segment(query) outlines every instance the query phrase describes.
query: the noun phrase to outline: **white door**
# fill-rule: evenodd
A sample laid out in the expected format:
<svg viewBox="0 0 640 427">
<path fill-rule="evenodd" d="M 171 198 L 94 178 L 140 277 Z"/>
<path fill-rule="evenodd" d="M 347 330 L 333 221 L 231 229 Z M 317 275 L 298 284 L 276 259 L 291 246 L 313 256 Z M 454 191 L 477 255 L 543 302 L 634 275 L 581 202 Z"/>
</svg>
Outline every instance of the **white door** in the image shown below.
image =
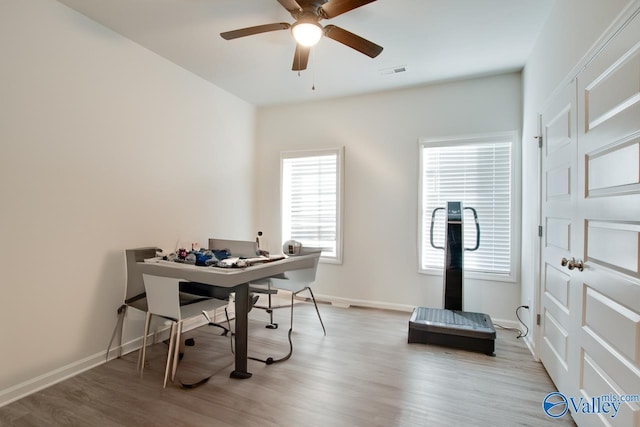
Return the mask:
<svg viewBox="0 0 640 427">
<path fill-rule="evenodd" d="M 575 322 L 580 306 L 573 304 L 570 293 L 571 289 L 571 272 L 563 261 L 571 259 L 572 255 L 578 253 L 576 206 L 578 197 L 577 184 L 577 168 L 576 110 L 575 106 L 576 96 L 575 82 L 572 82 L 556 95 L 541 115 L 542 143 L 542 183 L 541 188 L 543 237 L 541 247 L 541 272 L 540 318 L 541 324 L 540 357 L 550 376 L 560 391 L 567 391 L 571 389 L 573 372 L 577 359 L 574 352 L 570 352 L 570 341 L 574 337 L 577 326 Z"/>
<path fill-rule="evenodd" d="M 543 129 L 548 135 L 544 145 L 552 145 L 556 128 L 561 127 L 562 151 L 553 154 L 543 150 L 543 172 L 542 213 L 546 223 L 541 256 L 541 359 L 560 392 L 570 399 L 569 409 L 579 426 L 611 426 L 640 427 L 640 332 L 640 18 L 636 17 L 615 36 L 575 79 L 576 121 L 569 108 L 567 117 L 555 111 L 564 111 L 562 96 L 571 97 L 570 88 L 550 104 L 550 110 L 542 114 Z M 574 120 L 577 124 L 577 133 L 572 131 Z M 562 257 L 569 261 L 562 267 Z M 561 186 L 552 191 L 551 184 Z M 566 119 L 568 124 L 556 125 Z"/>
<path fill-rule="evenodd" d="M 576 350 L 579 356 L 578 373 L 578 386 L 580 394 L 589 398 L 605 395 L 640 395 L 640 18 L 636 17 L 605 48 L 585 69 L 578 77 L 578 224 L 584 236 L 576 256 L 585 259 L 584 272 L 575 271 L 582 313 Z M 640 402 L 621 403 L 619 413 L 614 417 L 596 417 L 580 412 L 575 419 L 582 425 L 606 425 L 605 421 L 614 426 L 640 426 Z"/>
</svg>

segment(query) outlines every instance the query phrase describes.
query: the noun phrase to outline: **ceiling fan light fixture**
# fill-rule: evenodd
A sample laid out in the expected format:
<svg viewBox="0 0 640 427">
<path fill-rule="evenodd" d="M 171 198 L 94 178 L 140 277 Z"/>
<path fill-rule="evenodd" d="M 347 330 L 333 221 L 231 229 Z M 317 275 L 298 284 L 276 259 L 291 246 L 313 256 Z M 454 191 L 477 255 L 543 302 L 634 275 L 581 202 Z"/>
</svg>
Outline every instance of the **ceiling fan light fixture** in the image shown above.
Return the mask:
<svg viewBox="0 0 640 427">
<path fill-rule="evenodd" d="M 293 25 L 291 29 L 293 36 L 297 43 L 308 48 L 317 44 L 321 38 L 323 34 L 323 29 L 318 23 L 305 21 L 306 22 L 298 22 Z"/>
</svg>

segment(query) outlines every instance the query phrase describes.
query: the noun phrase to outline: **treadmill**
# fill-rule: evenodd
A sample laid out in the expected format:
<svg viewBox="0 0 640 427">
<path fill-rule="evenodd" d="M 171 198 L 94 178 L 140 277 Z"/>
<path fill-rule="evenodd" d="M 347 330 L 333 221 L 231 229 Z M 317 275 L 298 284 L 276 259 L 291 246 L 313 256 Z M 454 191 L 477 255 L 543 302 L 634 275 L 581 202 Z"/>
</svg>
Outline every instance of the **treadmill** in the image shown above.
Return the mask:
<svg viewBox="0 0 640 427">
<path fill-rule="evenodd" d="M 479 248 L 480 238 L 480 230 L 476 209 L 469 207 L 463 207 L 460 201 L 447 202 L 446 208 L 442 207 L 436 208 L 432 213 L 430 229 L 430 241 L 432 246 L 437 249 L 443 249 L 445 253 L 444 274 L 443 309 L 436 308 L 418 307 L 414 309 L 409 322 L 408 343 L 419 343 L 439 345 L 472 351 L 494 356 L 496 332 L 489 315 L 483 313 L 467 312 L 463 310 L 463 256 L 465 251 L 474 251 Z M 464 229 L 464 210 L 469 210 L 473 213 L 476 229 L 476 243 L 474 248 L 465 248 L 463 243 Z M 433 238 L 434 222 L 437 212 L 445 210 L 445 241 L 444 246 L 435 246 Z"/>
</svg>

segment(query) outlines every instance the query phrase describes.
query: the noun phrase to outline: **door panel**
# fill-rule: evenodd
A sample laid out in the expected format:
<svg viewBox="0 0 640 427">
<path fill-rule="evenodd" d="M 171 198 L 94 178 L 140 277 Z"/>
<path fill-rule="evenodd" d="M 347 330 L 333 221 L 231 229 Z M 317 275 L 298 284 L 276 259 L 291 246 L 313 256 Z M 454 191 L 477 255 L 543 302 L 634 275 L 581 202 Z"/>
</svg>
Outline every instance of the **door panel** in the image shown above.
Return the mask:
<svg viewBox="0 0 640 427">
<path fill-rule="evenodd" d="M 566 87 L 550 102 L 548 108 L 540 115 L 543 141 L 542 157 L 541 210 L 544 225 L 541 252 L 541 325 L 540 356 L 550 376 L 560 391 L 567 390 L 571 384 L 570 378 L 578 362 L 577 355 L 571 353 L 570 344 L 575 327 L 574 314 L 575 307 L 571 306 L 571 276 L 566 268 L 561 265 L 562 259 L 570 259 L 573 249 L 576 245 L 576 234 L 573 217 L 577 198 L 577 154 L 575 102 L 575 82 Z"/>
<path fill-rule="evenodd" d="M 571 221 L 567 218 L 559 218 L 547 217 L 546 220 L 546 231 L 547 229 L 545 246 L 554 247 L 561 250 L 567 251 L 571 251 L 571 243 L 570 239 L 571 235 Z"/>
<path fill-rule="evenodd" d="M 580 90 L 582 99 L 581 104 L 584 114 L 582 118 L 581 133 L 588 134 L 600 127 L 607 128 L 599 130 L 607 139 L 612 140 L 628 135 L 636 131 L 637 127 L 630 118 L 636 117 L 640 107 L 640 53 L 640 43 L 637 35 L 640 30 L 640 20 L 636 17 L 618 33 L 606 47 L 588 65 L 581 77 L 582 84 Z"/>
<path fill-rule="evenodd" d="M 577 78 L 578 110 L 578 179 L 579 195 L 576 208 L 576 222 L 584 232 L 584 238 L 575 252 L 584 260 L 584 271 L 575 270 L 570 274 L 577 279 L 582 314 L 575 338 L 570 345 L 570 351 L 581 355 L 577 385 L 581 397 L 594 398 L 611 393 L 615 395 L 640 394 L 640 144 L 640 19 L 634 18 L 588 65 Z M 577 413 L 574 417 L 580 425 L 611 425 L 640 426 L 640 402 L 624 403 L 615 418 Z"/>
<path fill-rule="evenodd" d="M 637 192 L 640 186 L 640 139 L 634 138 L 630 140 L 617 144 L 604 150 L 587 154 L 586 161 L 586 197 L 592 197 Z M 612 163 L 618 166 L 615 168 L 611 168 Z"/>
<path fill-rule="evenodd" d="M 571 176 L 573 172 L 571 165 L 563 164 L 557 168 L 546 172 L 547 177 L 546 182 L 547 182 L 546 187 L 547 201 L 551 201 L 555 199 L 569 199 L 571 196 Z"/>
<path fill-rule="evenodd" d="M 623 274 L 639 278 L 640 223 L 624 221 L 601 221 L 587 220 L 586 235 L 586 240 L 587 246 L 585 260 L 600 264 L 606 266 Z"/>
<path fill-rule="evenodd" d="M 605 369 L 598 365 L 589 354 L 585 353 L 583 359 L 583 387 L 584 391 L 587 396 L 602 395 L 617 395 L 617 390 L 611 382 Z M 604 416 L 601 418 L 591 415 L 581 417 L 586 420 L 579 425 L 608 425 L 616 427 L 638 426 L 640 412 L 629 403 L 621 403 L 620 409 L 614 418 Z"/>
<path fill-rule="evenodd" d="M 544 291 L 546 296 L 554 300 L 553 302 L 566 312 L 568 316 L 569 312 L 569 302 L 570 276 L 565 272 L 560 270 L 560 268 L 553 265 L 547 264 L 545 267 L 544 282 L 545 286 Z"/>
<path fill-rule="evenodd" d="M 541 210 L 545 232 L 541 253 L 541 327 L 540 356 L 558 390 L 568 397 L 590 401 L 603 397 L 640 394 L 640 18 L 636 15 L 587 65 L 572 83 L 555 97 L 540 117 L 546 148 L 542 152 L 542 181 Z M 640 401 L 622 402 L 616 417 L 571 410 L 574 420 L 581 426 L 625 426 L 640 427 Z M 582 268 L 569 269 L 559 264 L 562 258 L 576 261 Z"/>
<path fill-rule="evenodd" d="M 545 310 L 544 317 L 544 343 L 553 354 L 553 365 L 556 365 L 550 374 L 563 375 L 568 371 L 568 362 L 567 358 L 568 350 L 568 330 L 560 323 L 565 320 L 559 321 L 552 313 L 553 309 L 551 310 Z"/>
<path fill-rule="evenodd" d="M 597 339 L 611 350 L 626 358 L 633 363 L 638 363 L 640 350 L 634 345 L 634 340 L 629 338 L 638 336 L 640 332 L 640 316 L 636 313 L 590 287 L 586 287 L 586 305 L 584 325 L 585 330 L 589 330 L 591 336 Z"/>
</svg>

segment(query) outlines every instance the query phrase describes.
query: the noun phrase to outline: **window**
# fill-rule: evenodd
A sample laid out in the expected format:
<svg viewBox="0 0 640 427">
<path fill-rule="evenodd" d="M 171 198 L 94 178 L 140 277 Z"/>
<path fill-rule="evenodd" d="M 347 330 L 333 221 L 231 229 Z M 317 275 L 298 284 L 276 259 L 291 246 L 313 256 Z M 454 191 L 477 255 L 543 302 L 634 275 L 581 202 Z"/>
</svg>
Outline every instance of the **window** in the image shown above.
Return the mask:
<svg viewBox="0 0 640 427">
<path fill-rule="evenodd" d="M 343 149 L 328 149 L 330 150 L 287 152 L 281 153 L 281 198 L 282 242 L 292 239 L 301 242 L 303 246 L 322 248 L 322 260 L 341 264 L 342 241 L 341 236 L 341 208 Z"/>
<path fill-rule="evenodd" d="M 514 227 L 514 178 L 513 167 L 515 133 L 445 140 L 420 140 L 421 219 L 420 228 L 420 271 L 442 273 L 444 258 L 443 251 L 433 248 L 430 241 L 430 229 L 433 209 L 445 206 L 447 201 L 462 201 L 464 207 L 476 208 L 480 225 L 480 246 L 478 250 L 465 252 L 464 266 L 467 276 L 497 280 L 515 280 Z M 467 248 L 475 246 L 476 232 L 472 213 L 468 209 L 465 213 L 464 241 Z M 444 214 L 441 210 L 436 216 L 434 223 L 434 245 L 444 246 Z"/>
</svg>

